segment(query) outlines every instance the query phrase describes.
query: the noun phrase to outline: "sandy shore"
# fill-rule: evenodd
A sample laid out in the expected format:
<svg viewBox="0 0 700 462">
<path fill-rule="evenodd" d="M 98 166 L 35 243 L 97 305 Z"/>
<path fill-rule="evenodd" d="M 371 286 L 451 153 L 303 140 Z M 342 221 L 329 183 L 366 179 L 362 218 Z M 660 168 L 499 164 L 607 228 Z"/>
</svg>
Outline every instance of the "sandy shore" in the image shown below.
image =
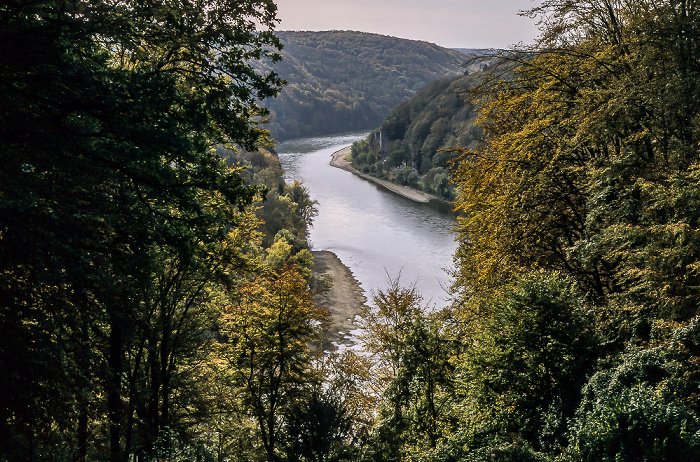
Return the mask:
<svg viewBox="0 0 700 462">
<path fill-rule="evenodd" d="M 324 275 L 330 276 L 332 283 L 330 290 L 316 295 L 315 299 L 317 306 L 325 307 L 330 311 L 331 323 L 323 333 L 328 342 L 337 344 L 354 345 L 355 343 L 350 334 L 353 330 L 357 329 L 353 321 L 367 301 L 358 282 L 348 267 L 344 265 L 334 253 L 329 251 L 312 251 L 314 259 L 314 266 L 312 270 L 314 278 L 320 278 Z"/>
<path fill-rule="evenodd" d="M 330 277 L 332 284 L 330 290 L 316 295 L 315 299 L 317 306 L 325 307 L 330 311 L 331 323 L 323 333 L 327 341 L 326 348 L 331 344 L 339 344 L 351 346 L 357 344 L 350 333 L 358 328 L 352 322 L 366 304 L 367 300 L 361 289 L 360 285 L 349 268 L 331 251 L 312 251 L 314 258 L 313 277 L 318 280 L 325 275 Z M 354 174 L 414 201 L 422 203 L 445 204 L 445 202 L 433 195 L 407 187 L 402 186 L 364 174 L 351 166 L 349 161 L 345 159 L 351 152 L 351 147 L 347 147 L 334 153 L 330 164 Z"/>
<path fill-rule="evenodd" d="M 351 166 L 350 162 L 345 159 L 351 152 L 351 147 L 349 146 L 334 153 L 330 164 L 335 167 L 345 170 L 383 187 L 395 193 L 417 202 L 424 203 L 428 203 L 432 201 L 438 201 L 443 202 L 438 197 L 428 193 L 411 188 L 399 185 L 383 180 L 376 178 L 359 171 Z"/>
</svg>

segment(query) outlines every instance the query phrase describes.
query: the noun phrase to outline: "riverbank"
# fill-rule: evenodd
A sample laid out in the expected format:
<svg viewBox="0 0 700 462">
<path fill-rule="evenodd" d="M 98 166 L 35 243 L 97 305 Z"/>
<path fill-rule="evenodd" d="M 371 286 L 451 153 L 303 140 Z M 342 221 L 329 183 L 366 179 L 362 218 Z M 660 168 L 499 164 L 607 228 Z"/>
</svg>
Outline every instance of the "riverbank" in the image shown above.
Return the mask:
<svg viewBox="0 0 700 462">
<path fill-rule="evenodd" d="M 432 203 L 445 204 L 446 202 L 438 197 L 428 193 L 380 179 L 364 173 L 354 168 L 346 158 L 351 152 L 351 145 L 332 154 L 332 159 L 329 165 L 345 170 L 373 183 L 377 184 L 395 193 L 419 203 Z"/>
<path fill-rule="evenodd" d="M 359 283 L 351 271 L 332 251 L 311 251 L 315 261 L 312 270 L 313 277 L 318 281 L 323 279 L 326 275 L 332 283 L 329 290 L 322 291 L 314 297 L 317 305 L 328 309 L 330 313 L 331 324 L 324 330 L 323 334 L 329 344 L 323 346 L 328 349 L 331 344 L 351 346 L 357 344 L 350 333 L 357 329 L 354 323 L 355 318 L 367 302 Z"/>
</svg>

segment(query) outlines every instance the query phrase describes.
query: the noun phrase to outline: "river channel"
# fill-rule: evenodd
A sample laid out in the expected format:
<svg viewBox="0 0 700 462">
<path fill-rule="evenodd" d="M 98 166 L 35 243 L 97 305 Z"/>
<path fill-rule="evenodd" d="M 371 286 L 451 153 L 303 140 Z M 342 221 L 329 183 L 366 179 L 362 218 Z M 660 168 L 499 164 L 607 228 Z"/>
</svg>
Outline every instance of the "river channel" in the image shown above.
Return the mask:
<svg viewBox="0 0 700 462">
<path fill-rule="evenodd" d="M 453 216 L 428 205 L 414 202 L 348 172 L 329 165 L 333 153 L 366 136 L 366 133 L 298 139 L 282 142 L 276 148 L 288 181 L 299 180 L 305 184 L 312 198 L 318 201 L 318 214 L 310 231 L 312 250 L 326 250 L 334 252 L 353 273 L 360 283 L 367 298 L 371 301 L 371 291 L 386 289 L 389 279 L 399 278 L 402 285 L 416 284 L 427 305 L 441 307 L 447 304 L 447 289 L 451 281 L 448 271 L 452 266 L 452 259 L 456 246 L 452 232 Z"/>
</svg>

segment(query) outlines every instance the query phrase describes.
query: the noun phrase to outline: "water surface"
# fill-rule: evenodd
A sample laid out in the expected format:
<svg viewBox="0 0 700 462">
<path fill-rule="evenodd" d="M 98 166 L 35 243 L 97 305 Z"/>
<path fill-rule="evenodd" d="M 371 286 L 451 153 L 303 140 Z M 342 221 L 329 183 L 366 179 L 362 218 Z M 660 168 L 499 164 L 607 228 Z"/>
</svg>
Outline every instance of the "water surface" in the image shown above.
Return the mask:
<svg viewBox="0 0 700 462">
<path fill-rule="evenodd" d="M 386 289 L 389 279 L 400 277 L 402 285 L 415 284 L 427 302 L 439 306 L 446 305 L 449 276 L 446 270 L 452 267 L 452 258 L 456 245 L 452 234 L 453 218 L 449 213 L 441 212 L 426 204 L 416 203 L 345 171 L 328 165 L 333 153 L 366 136 L 366 133 L 300 139 L 283 142 L 276 147 L 288 180 L 301 180 L 308 189 L 312 198 L 318 201 L 319 212 L 310 231 L 312 250 L 328 250 L 333 252 L 351 269 L 369 300 L 371 290 Z"/>
</svg>

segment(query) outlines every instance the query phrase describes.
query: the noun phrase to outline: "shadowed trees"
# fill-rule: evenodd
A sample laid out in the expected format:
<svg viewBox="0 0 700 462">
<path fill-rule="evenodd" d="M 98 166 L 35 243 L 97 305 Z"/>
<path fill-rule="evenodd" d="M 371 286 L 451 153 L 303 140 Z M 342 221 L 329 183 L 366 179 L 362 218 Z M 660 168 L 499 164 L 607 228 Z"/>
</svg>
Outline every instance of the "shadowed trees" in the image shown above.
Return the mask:
<svg viewBox="0 0 700 462">
<path fill-rule="evenodd" d="M 192 319 L 205 316 L 211 282 L 217 267 L 232 271 L 244 260 L 226 261 L 222 247 L 230 243 L 230 233 L 248 226 L 241 210 L 252 201 L 257 189 L 245 183 L 237 169 L 230 169 L 208 149 L 215 143 L 236 143 L 252 148 L 264 133 L 253 119 L 265 113 L 256 104 L 279 90 L 280 82 L 275 74 L 258 74 L 245 62 L 266 55 L 274 59 L 279 42 L 268 30 L 275 25 L 275 5 L 268 1 L 212 2 L 6 1 L 0 8 L 0 177 L 0 278 L 2 334 L 0 360 L 9 380 L 3 380 L 0 411 L 3 433 L 0 451 L 7 457 L 27 460 L 64 457 L 83 460 L 96 452 L 114 460 L 124 460 L 134 449 L 148 444 L 164 428 L 173 423 L 169 398 L 178 375 L 175 360 L 192 347 Z M 146 423 L 136 437 L 136 420 Z M 137 402 L 141 394 L 153 397 L 146 403 Z"/>
</svg>

